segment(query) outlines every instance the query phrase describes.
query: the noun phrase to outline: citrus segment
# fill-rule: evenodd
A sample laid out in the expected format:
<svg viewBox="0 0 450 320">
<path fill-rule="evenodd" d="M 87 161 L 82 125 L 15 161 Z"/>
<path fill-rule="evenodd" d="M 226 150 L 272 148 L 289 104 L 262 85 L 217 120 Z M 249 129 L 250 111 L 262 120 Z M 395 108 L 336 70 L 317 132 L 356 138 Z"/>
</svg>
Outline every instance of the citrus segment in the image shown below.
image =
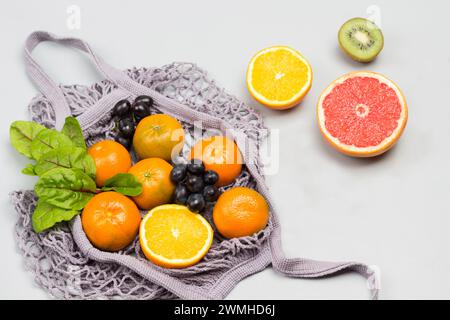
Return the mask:
<svg viewBox="0 0 450 320">
<path fill-rule="evenodd" d="M 145 255 L 149 260 L 158 265 L 169 268 L 183 268 L 193 265 L 202 259 L 209 249 L 212 243 L 213 237 L 213 231 L 210 225 L 201 215 L 193 213 L 186 206 L 171 204 L 156 207 L 145 216 L 140 227 L 140 244 Z"/>
<path fill-rule="evenodd" d="M 323 135 L 330 144 L 343 153 L 354 156 L 375 156 L 388 150 L 399 138 L 406 124 L 407 118 L 407 107 L 405 99 L 399 88 L 393 82 L 381 75 L 371 72 L 355 72 L 343 76 L 332 83 L 322 94 L 318 102 L 317 111 L 319 126 Z"/>
<path fill-rule="evenodd" d="M 252 96 L 261 103 L 275 109 L 284 109 L 292 107 L 300 102 L 309 90 L 312 82 L 312 72 L 310 64 L 307 61 L 300 53 L 291 48 L 283 46 L 276 46 L 264 49 L 256 54 L 251 60 L 247 72 L 247 86 Z"/>
</svg>

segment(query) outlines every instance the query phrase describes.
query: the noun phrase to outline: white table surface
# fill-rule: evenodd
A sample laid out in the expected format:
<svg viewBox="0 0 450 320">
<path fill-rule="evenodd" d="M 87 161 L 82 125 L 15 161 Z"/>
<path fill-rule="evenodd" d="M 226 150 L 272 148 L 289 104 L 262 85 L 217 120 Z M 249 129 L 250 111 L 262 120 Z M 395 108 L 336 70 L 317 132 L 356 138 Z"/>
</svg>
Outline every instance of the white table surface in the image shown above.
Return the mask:
<svg viewBox="0 0 450 320">
<path fill-rule="evenodd" d="M 7 194 L 14 189 L 32 188 L 35 179 L 19 174 L 26 161 L 9 146 L 8 125 L 16 119 L 28 119 L 27 105 L 37 91 L 25 76 L 22 52 L 24 40 L 29 33 L 38 29 L 84 38 L 110 63 L 120 68 L 135 66 L 158 66 L 175 61 L 192 61 L 208 71 L 219 84 L 245 102 L 261 111 L 269 128 L 279 130 L 279 171 L 267 177 L 281 220 L 284 247 L 287 255 L 329 260 L 355 260 L 379 266 L 382 277 L 382 299 L 450 298 L 450 201 L 449 197 L 450 185 L 450 104 L 450 42 L 445 32 L 449 31 L 448 16 L 450 1 L 378 1 L 374 0 L 316 1 L 127 1 L 47 0 L 33 1 L 15 0 L 0 4 L 1 51 L 1 155 L 0 241 L 2 245 L 0 269 L 0 298 L 48 298 L 47 294 L 34 284 L 32 275 L 24 270 L 24 263 L 12 236 L 16 216 Z M 362 69 L 377 71 L 394 80 L 403 90 L 409 104 L 410 117 L 404 135 L 396 147 L 383 156 L 373 159 L 353 159 L 337 153 L 323 141 L 315 122 L 315 104 L 321 91 L 334 79 L 347 72 Z M 272 111 L 256 103 L 247 92 L 244 76 L 249 59 L 257 50 L 276 44 L 289 45 L 302 52 L 312 64 L 314 79 L 311 91 L 300 106 L 285 112 Z M 288 279 L 268 269 L 241 282 L 230 294 L 228 298 L 243 299 L 259 298 L 264 299 L 364 299 L 368 297 L 365 281 L 355 273 L 321 280 Z M 348 60 L 338 49 L 336 35 L 341 23 L 352 17 L 378 14 L 385 37 L 385 49 L 374 63 L 364 65 Z M 55 46 L 41 45 L 34 56 L 58 82 L 88 84 L 100 79 L 83 55 Z M 71 30 L 67 25 L 67 8 L 76 4 L 81 10 L 80 29 Z"/>
</svg>

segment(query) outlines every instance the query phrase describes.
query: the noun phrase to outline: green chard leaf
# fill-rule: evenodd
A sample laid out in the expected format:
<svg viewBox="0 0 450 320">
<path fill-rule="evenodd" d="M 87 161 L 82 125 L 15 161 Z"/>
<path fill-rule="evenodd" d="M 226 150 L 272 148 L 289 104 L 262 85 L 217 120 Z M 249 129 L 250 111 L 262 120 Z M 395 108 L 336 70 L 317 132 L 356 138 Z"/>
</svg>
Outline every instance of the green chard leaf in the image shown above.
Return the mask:
<svg viewBox="0 0 450 320">
<path fill-rule="evenodd" d="M 37 175 L 35 171 L 35 165 L 31 164 L 27 164 L 27 165 L 24 169 L 23 168 L 21 172 L 26 175 L 35 176 Z"/>
<path fill-rule="evenodd" d="M 115 191 L 128 196 L 138 196 L 142 191 L 142 185 L 135 176 L 128 173 L 119 173 L 106 181 L 101 191 Z"/>
<path fill-rule="evenodd" d="M 68 210 L 57 207 L 45 202 L 40 199 L 38 202 L 34 212 L 32 216 L 32 224 L 34 231 L 39 233 L 48 229 L 52 227 L 57 223 L 64 221 L 70 221 L 72 218 L 80 213 L 80 211 L 74 210 Z"/>
<path fill-rule="evenodd" d="M 61 132 L 52 129 L 48 129 L 37 123 L 30 121 L 16 121 L 11 124 L 10 131 L 10 140 L 13 147 L 20 153 L 31 159 L 36 160 L 36 164 L 29 164 L 22 170 L 23 174 L 40 176 L 35 188 L 35 192 L 39 199 L 32 217 L 32 228 L 37 232 L 45 231 L 61 221 L 69 221 L 80 212 L 86 204 L 98 191 L 94 180 L 96 172 L 95 162 L 86 150 L 86 146 L 81 128 L 77 120 L 72 117 L 68 117 Z"/>
<path fill-rule="evenodd" d="M 68 117 L 65 119 L 65 123 L 62 129 L 61 133 L 62 133 L 71 139 L 72 143 L 77 147 L 81 148 L 86 149 L 86 145 L 82 130 L 79 123 L 77 119 L 73 117 Z"/>
<path fill-rule="evenodd" d="M 50 170 L 55 168 L 78 169 L 82 171 L 91 177 L 95 179 L 96 169 L 95 163 L 92 157 L 88 155 L 85 149 L 77 147 L 58 147 L 42 155 L 37 163 L 34 168 L 35 173 L 40 176 L 46 172 Z"/>
<path fill-rule="evenodd" d="M 71 139 L 65 135 L 53 129 L 41 130 L 33 140 L 31 144 L 31 153 L 34 159 L 39 160 L 42 156 L 48 152 L 61 147 L 72 147 L 74 146 Z"/>
<path fill-rule="evenodd" d="M 20 153 L 33 160 L 31 149 L 31 144 L 34 139 L 41 131 L 48 130 L 43 126 L 37 123 L 30 121 L 16 121 L 11 124 L 10 129 L 10 141 L 13 147 Z"/>
<path fill-rule="evenodd" d="M 96 185 L 93 179 L 88 175 L 77 169 L 69 169 L 59 167 L 48 171 L 41 176 L 35 186 L 35 193 L 41 200 L 63 209 L 74 210 L 81 210 L 94 195 L 96 192 Z"/>
</svg>

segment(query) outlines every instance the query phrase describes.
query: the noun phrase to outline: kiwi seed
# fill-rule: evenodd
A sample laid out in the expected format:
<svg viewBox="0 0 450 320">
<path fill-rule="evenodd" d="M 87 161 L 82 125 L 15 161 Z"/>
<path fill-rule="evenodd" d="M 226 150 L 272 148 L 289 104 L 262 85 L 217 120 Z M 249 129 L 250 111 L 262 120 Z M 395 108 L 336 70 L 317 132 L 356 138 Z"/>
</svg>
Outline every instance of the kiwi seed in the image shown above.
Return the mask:
<svg viewBox="0 0 450 320">
<path fill-rule="evenodd" d="M 354 60 L 361 62 L 370 62 L 376 58 L 383 48 L 384 42 L 384 38 L 382 32 L 376 24 L 369 20 L 362 18 L 353 18 L 344 23 L 340 29 L 338 34 L 338 38 L 341 49 Z"/>
</svg>

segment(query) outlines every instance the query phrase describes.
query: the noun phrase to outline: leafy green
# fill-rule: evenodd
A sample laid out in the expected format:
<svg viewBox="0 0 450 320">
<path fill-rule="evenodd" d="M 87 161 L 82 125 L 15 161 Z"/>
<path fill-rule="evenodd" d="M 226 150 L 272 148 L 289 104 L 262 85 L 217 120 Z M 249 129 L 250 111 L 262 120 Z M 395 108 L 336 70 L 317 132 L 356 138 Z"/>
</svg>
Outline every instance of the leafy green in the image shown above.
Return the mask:
<svg viewBox="0 0 450 320">
<path fill-rule="evenodd" d="M 20 153 L 35 161 L 35 164 L 30 163 L 21 172 L 28 175 L 35 175 L 40 176 L 34 190 L 39 199 L 32 217 L 32 227 L 37 232 L 41 232 L 50 228 L 59 222 L 70 220 L 79 213 L 94 195 L 101 191 L 109 191 L 113 190 L 128 196 L 138 196 L 142 191 L 142 184 L 131 174 L 122 173 L 108 179 L 102 189 L 98 189 L 94 180 L 96 175 L 96 166 L 94 160 L 87 152 L 82 130 L 76 118 L 67 117 L 61 132 L 52 129 L 48 129 L 37 123 L 29 121 L 16 121 L 11 124 L 10 131 L 10 141 L 14 148 Z"/>
<path fill-rule="evenodd" d="M 42 156 L 48 152 L 61 147 L 72 147 L 74 146 L 70 138 L 63 134 L 53 129 L 45 129 L 40 132 L 33 140 L 31 144 L 31 153 L 34 159 L 39 160 Z"/>
<path fill-rule="evenodd" d="M 84 149 L 77 147 L 59 147 L 48 152 L 41 156 L 34 168 L 35 173 L 40 176 L 46 172 L 52 169 L 60 167 L 70 169 L 78 169 L 82 171 L 91 177 L 95 179 L 96 169 L 95 163 L 93 159 Z"/>
<path fill-rule="evenodd" d="M 34 138 L 42 131 L 47 129 L 43 126 L 37 123 L 30 121 L 16 121 L 11 124 L 10 129 L 10 141 L 13 147 L 20 153 L 33 160 L 31 149 L 31 145 Z"/>
<path fill-rule="evenodd" d="M 65 123 L 61 131 L 63 134 L 70 138 L 74 146 L 82 148 L 86 150 L 86 145 L 85 141 L 80 124 L 79 123 L 76 118 L 72 117 L 68 117 L 65 119 Z"/>
<path fill-rule="evenodd" d="M 44 202 L 41 198 L 38 202 L 34 212 L 32 216 L 32 224 L 34 231 L 39 233 L 48 229 L 52 227 L 57 223 L 63 221 L 69 221 L 75 216 L 80 213 L 80 211 L 74 210 L 68 210 L 56 207 L 46 202 Z"/>
<path fill-rule="evenodd" d="M 142 193 L 142 185 L 135 176 L 128 173 L 119 173 L 107 180 L 106 181 L 101 191 L 109 191 L 113 190 L 128 196 L 137 196 Z"/>
<path fill-rule="evenodd" d="M 31 164 L 27 164 L 27 165 L 24 169 L 23 168 L 21 172 L 24 174 L 28 175 L 33 176 L 37 175 L 35 171 L 35 165 Z"/>
<path fill-rule="evenodd" d="M 60 208 L 72 210 L 81 210 L 94 195 L 96 191 L 96 185 L 92 178 L 80 170 L 59 167 L 48 171 L 41 176 L 35 186 L 35 193 L 41 200 Z"/>
</svg>

